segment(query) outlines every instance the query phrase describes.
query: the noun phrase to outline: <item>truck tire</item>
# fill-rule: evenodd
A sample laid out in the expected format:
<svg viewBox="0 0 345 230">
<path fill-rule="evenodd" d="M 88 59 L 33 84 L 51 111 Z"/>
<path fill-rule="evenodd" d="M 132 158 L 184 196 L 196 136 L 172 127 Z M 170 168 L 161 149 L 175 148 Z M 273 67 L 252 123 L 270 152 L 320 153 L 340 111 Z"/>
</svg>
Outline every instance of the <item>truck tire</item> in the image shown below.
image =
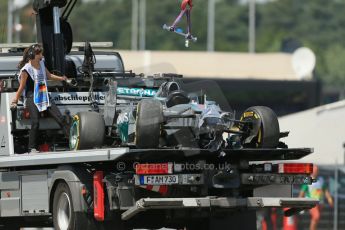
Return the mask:
<svg viewBox="0 0 345 230">
<path fill-rule="evenodd" d="M 79 112 L 74 116 L 71 128 L 69 140 L 70 149 L 72 150 L 91 149 L 99 147 L 103 145 L 105 130 L 105 125 L 103 117 L 99 113 L 93 112 Z"/>
<path fill-rule="evenodd" d="M 73 202 L 73 198 L 70 189 L 66 183 L 60 182 L 57 186 L 54 193 L 53 204 L 53 224 L 55 230 L 86 230 L 97 229 L 95 226 L 88 224 L 92 222 L 91 218 L 88 218 L 87 213 L 78 213 L 74 211 Z"/>
<path fill-rule="evenodd" d="M 254 132 L 250 134 L 251 135 L 244 140 L 244 147 L 263 148 L 277 148 L 279 143 L 280 133 L 279 124 L 277 116 L 272 109 L 264 106 L 254 106 L 249 108 L 242 114 L 241 119 L 243 121 L 255 121 L 253 129 Z"/>
<path fill-rule="evenodd" d="M 137 110 L 136 122 L 135 137 L 135 143 L 137 148 L 141 148 L 145 149 L 150 148 L 155 148 L 159 147 L 160 130 L 160 126 L 163 119 L 162 104 L 157 100 L 147 99 L 143 99 L 138 103 Z"/>
</svg>

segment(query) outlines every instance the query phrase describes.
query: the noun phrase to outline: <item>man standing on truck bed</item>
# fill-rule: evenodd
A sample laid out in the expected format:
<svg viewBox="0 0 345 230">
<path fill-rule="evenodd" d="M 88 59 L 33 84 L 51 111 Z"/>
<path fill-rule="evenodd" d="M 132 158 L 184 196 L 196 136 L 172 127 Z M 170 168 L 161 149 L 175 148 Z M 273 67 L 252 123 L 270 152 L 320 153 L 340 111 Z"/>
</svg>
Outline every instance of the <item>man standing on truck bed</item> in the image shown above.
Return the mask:
<svg viewBox="0 0 345 230">
<path fill-rule="evenodd" d="M 42 111 L 46 111 L 53 117 L 64 131 L 67 138 L 69 134 L 68 126 L 65 123 L 61 113 L 53 101 L 49 97 L 48 92 L 47 79 L 58 81 L 67 81 L 67 76 L 58 76 L 50 73 L 45 66 L 43 59 L 43 47 L 39 44 L 35 44 L 24 50 L 23 57 L 18 66 L 20 70 L 19 79 L 20 85 L 12 102 L 11 108 L 17 105 L 19 99 L 23 92 L 25 98 L 24 102 L 26 107 L 28 108 L 31 122 L 31 128 L 29 132 L 29 141 L 28 152 L 36 152 L 37 146 L 37 138 L 39 126 L 39 119 Z"/>
</svg>

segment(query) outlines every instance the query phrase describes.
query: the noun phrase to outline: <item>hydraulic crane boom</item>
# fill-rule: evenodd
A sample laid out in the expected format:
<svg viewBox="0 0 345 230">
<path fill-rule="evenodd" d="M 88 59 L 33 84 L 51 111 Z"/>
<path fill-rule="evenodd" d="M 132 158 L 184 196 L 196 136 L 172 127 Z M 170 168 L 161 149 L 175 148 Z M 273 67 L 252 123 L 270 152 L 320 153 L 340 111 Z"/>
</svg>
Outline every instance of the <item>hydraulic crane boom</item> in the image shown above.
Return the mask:
<svg viewBox="0 0 345 230">
<path fill-rule="evenodd" d="M 69 53 L 71 49 L 72 43 L 72 31 L 67 19 L 77 0 L 34 0 L 33 8 L 37 14 L 36 18 L 37 32 L 37 41 L 43 44 L 44 49 L 44 53 L 46 65 L 49 70 L 58 74 L 65 74 L 65 55 Z M 63 14 L 60 14 L 60 8 L 64 8 Z"/>
</svg>

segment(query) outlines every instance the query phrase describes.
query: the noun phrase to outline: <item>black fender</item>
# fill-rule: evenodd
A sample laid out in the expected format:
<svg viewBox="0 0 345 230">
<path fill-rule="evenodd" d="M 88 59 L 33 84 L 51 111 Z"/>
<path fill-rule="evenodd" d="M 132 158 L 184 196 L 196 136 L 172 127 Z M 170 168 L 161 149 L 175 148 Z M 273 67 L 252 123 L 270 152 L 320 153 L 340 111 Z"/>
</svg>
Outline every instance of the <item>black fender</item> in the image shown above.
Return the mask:
<svg viewBox="0 0 345 230">
<path fill-rule="evenodd" d="M 82 194 L 82 188 L 86 188 L 90 193 L 92 188 L 92 182 L 93 178 L 92 174 L 87 172 L 86 170 L 81 167 L 63 166 L 56 169 L 52 174 L 50 178 L 49 193 L 49 208 L 52 212 L 53 201 L 55 189 L 58 183 L 62 182 L 66 183 L 69 187 L 73 198 L 73 203 L 74 211 L 79 212 L 87 212 L 89 208 L 90 208 Z"/>
</svg>

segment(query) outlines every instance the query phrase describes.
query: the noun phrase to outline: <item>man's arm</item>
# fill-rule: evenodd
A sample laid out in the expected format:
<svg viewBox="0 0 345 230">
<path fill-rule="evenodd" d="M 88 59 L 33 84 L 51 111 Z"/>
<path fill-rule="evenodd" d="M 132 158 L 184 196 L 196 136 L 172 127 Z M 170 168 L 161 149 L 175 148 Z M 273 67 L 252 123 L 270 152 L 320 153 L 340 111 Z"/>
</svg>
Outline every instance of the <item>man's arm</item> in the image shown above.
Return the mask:
<svg viewBox="0 0 345 230">
<path fill-rule="evenodd" d="M 46 73 L 47 77 L 49 80 L 60 81 L 66 81 L 68 78 L 65 76 L 58 76 L 51 73 L 50 73 L 48 69 L 46 67 Z"/>
<path fill-rule="evenodd" d="M 325 196 L 329 205 L 332 207 L 333 207 L 333 199 L 329 191 L 327 190 L 325 190 Z"/>
</svg>

